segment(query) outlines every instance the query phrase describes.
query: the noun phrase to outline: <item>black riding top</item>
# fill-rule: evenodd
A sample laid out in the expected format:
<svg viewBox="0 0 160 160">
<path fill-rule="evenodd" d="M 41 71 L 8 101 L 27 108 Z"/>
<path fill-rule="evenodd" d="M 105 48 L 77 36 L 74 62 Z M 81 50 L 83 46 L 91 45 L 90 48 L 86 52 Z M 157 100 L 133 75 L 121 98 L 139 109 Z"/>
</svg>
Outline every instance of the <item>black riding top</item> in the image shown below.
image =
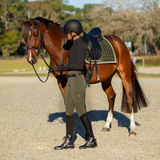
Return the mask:
<svg viewBox="0 0 160 160">
<path fill-rule="evenodd" d="M 69 61 L 68 59 L 68 64 L 66 64 L 65 68 L 69 71 L 83 71 L 85 65 L 85 61 L 86 49 L 84 42 L 83 42 L 81 37 L 75 40 L 73 45 L 69 52 L 68 51 L 68 55 Z"/>
</svg>

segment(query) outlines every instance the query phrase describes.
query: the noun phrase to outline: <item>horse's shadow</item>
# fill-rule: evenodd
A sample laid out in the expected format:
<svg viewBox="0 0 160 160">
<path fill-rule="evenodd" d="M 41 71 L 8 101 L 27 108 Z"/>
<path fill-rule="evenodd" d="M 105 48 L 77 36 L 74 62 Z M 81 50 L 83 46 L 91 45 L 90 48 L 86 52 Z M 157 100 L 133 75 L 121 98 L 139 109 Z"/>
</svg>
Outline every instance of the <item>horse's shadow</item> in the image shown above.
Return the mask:
<svg viewBox="0 0 160 160">
<path fill-rule="evenodd" d="M 108 114 L 108 111 L 104 110 L 92 110 L 88 112 L 87 113 L 87 114 L 92 122 L 97 121 L 106 121 L 106 118 Z M 127 131 L 130 132 L 130 119 L 124 115 L 116 111 L 114 111 L 113 118 L 115 118 L 118 122 L 118 126 L 121 127 L 125 127 L 129 130 Z M 76 135 L 78 134 L 82 137 L 84 138 L 85 134 L 85 131 L 79 118 L 77 114 L 75 113 L 74 112 L 75 120 L 75 125 L 74 140 L 76 139 Z M 54 113 L 49 115 L 48 118 L 48 122 L 52 122 L 61 117 L 63 119 L 59 122 L 64 123 L 66 123 L 65 116 L 65 112 L 57 112 L 59 113 Z M 137 126 L 139 126 L 141 125 L 137 122 L 135 122 Z"/>
</svg>

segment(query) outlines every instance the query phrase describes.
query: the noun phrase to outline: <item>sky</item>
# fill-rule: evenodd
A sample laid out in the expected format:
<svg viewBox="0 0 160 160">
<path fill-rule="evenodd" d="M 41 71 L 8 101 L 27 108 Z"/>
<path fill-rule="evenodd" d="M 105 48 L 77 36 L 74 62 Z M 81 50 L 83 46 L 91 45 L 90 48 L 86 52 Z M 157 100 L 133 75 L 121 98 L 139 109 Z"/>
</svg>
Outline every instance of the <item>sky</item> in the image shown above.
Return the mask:
<svg viewBox="0 0 160 160">
<path fill-rule="evenodd" d="M 72 5 L 77 8 L 83 8 L 84 6 L 84 4 L 90 4 L 88 3 L 93 4 L 102 4 L 102 0 L 67 0 L 69 1 L 68 5 Z M 98 2 L 97 3 L 97 1 L 98 1 Z"/>
<path fill-rule="evenodd" d="M 102 4 L 103 2 L 103 0 L 67 0 L 70 2 L 66 4 L 71 5 L 72 5 L 77 8 L 83 8 L 84 6 L 84 4 L 90 4 L 88 3 L 93 4 Z M 28 0 L 31 1 L 36 1 L 34 0 Z M 97 1 L 98 1 L 98 2 L 97 3 Z"/>
</svg>

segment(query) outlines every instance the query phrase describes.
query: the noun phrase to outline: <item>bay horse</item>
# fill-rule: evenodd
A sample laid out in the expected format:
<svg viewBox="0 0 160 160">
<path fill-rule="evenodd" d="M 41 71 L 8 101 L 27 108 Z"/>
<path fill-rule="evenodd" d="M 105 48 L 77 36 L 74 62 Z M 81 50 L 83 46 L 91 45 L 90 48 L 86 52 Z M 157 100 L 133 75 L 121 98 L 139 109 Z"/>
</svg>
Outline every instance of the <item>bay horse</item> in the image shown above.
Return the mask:
<svg viewBox="0 0 160 160">
<path fill-rule="evenodd" d="M 113 117 L 114 105 L 116 95 L 111 84 L 112 77 L 117 73 L 121 80 L 123 85 L 123 93 L 122 98 L 121 111 L 125 113 L 130 113 L 130 131 L 129 136 L 136 136 L 135 127 L 136 127 L 134 117 L 134 113 L 139 112 L 137 111 L 143 107 L 147 107 L 148 103 L 147 99 L 138 81 L 137 76 L 136 68 L 132 62 L 128 48 L 122 40 L 116 36 L 112 35 L 107 35 L 102 37 L 106 38 L 110 42 L 114 50 L 116 56 L 117 62 L 116 64 L 98 64 L 98 72 L 103 91 L 106 93 L 108 100 L 109 104 L 109 108 L 108 115 L 105 124 L 101 131 L 110 131 L 110 125 L 112 121 Z M 43 47 L 49 54 L 51 58 L 51 62 L 50 67 L 57 67 L 63 63 L 68 63 L 68 51 L 63 49 L 64 42 L 65 38 L 67 40 L 66 34 L 61 33 L 62 27 L 61 29 L 60 25 L 49 20 L 41 17 L 37 17 L 34 19 L 29 19 L 29 21 L 25 21 L 19 20 L 19 23 L 24 26 L 24 32 L 23 37 L 26 43 L 27 49 L 27 59 L 29 63 L 33 64 L 37 63 L 37 59 L 39 54 L 40 48 Z M 64 70 L 62 75 L 57 71 L 53 72 L 53 74 L 56 78 L 61 92 L 64 97 L 65 88 L 67 81 L 65 74 L 68 72 Z M 98 83 L 96 75 L 96 71 L 94 70 L 93 74 L 90 80 L 90 84 Z M 87 69 L 90 65 L 86 63 L 85 65 Z"/>
</svg>

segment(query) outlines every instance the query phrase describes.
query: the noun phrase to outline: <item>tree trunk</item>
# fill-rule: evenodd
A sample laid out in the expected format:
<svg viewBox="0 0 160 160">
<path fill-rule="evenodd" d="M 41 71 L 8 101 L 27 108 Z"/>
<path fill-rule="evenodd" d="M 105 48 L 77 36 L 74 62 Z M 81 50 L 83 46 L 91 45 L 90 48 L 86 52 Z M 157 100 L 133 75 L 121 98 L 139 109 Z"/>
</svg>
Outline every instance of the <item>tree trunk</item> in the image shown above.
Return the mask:
<svg viewBox="0 0 160 160">
<path fill-rule="evenodd" d="M 160 60 L 160 51 L 156 43 L 152 41 L 150 42 L 152 43 L 154 48 L 157 55 L 157 59 Z"/>
<path fill-rule="evenodd" d="M 160 60 L 160 50 L 158 50 L 157 55 L 158 60 Z"/>
</svg>

